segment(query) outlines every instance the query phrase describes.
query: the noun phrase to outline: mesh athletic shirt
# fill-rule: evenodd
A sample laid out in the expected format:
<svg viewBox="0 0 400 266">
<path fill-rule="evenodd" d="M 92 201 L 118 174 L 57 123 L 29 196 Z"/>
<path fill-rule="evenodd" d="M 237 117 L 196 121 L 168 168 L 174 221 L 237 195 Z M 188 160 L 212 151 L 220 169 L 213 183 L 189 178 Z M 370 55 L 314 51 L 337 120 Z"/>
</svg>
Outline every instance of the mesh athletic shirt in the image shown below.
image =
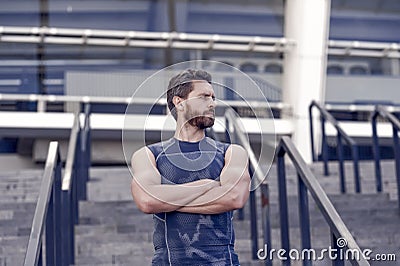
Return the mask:
<svg viewBox="0 0 400 266">
<path fill-rule="evenodd" d="M 239 265 L 238 257 L 234 250 L 234 243 L 235 239 L 232 221 L 233 217 L 233 211 L 217 214 L 207 215 L 177 212 L 172 212 L 153 214 L 154 226 L 153 242 L 155 250 L 152 264 L 157 266 L 168 265 L 204 265 L 211 266 Z M 219 180 L 220 173 L 224 165 L 224 156 L 229 144 L 217 142 L 207 137 L 198 142 L 185 142 L 172 138 L 166 141 L 147 146 L 156 158 L 156 164 L 161 176 L 161 184 L 181 184 L 207 178 L 215 180 Z"/>
</svg>

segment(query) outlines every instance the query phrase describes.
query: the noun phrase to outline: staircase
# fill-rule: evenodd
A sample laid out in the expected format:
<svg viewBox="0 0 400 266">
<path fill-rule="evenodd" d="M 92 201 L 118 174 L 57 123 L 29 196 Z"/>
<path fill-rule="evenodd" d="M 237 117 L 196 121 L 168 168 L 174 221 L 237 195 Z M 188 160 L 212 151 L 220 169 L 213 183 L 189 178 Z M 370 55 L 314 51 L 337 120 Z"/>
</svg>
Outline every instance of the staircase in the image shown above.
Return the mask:
<svg viewBox="0 0 400 266">
<path fill-rule="evenodd" d="M 76 226 L 76 265 L 150 265 L 153 253 L 152 238 L 153 223 L 151 215 L 145 215 L 137 209 L 130 195 L 130 173 L 126 167 L 91 168 L 91 179 L 88 185 L 88 201 L 80 202 L 80 224 Z M 371 257 L 377 254 L 396 254 L 397 262 L 383 262 L 371 261 L 371 265 L 398 265 L 400 257 L 400 214 L 397 203 L 397 193 L 393 162 L 382 163 L 384 192 L 380 194 L 375 193 L 373 166 L 372 162 L 362 162 L 360 166 L 362 181 L 362 194 L 353 193 L 354 189 L 351 164 L 346 164 L 347 184 L 348 193 L 344 195 L 339 194 L 338 172 L 336 163 L 330 163 L 331 177 L 322 176 L 322 163 L 312 164 L 312 169 L 321 184 L 327 192 L 334 205 L 362 249 L 370 248 L 373 252 Z M 42 175 L 42 170 L 27 170 L 16 172 L 2 172 L 0 178 L 0 266 L 11 265 L 22 265 L 24 258 Z M 291 248 L 300 249 L 300 238 L 297 204 L 297 177 L 290 165 L 287 170 L 287 180 Z M 263 261 L 251 259 L 250 224 L 248 209 L 246 209 L 244 221 L 235 220 L 236 248 L 243 266 L 264 265 Z M 329 229 L 313 200 L 309 197 L 310 207 L 312 247 L 318 251 L 330 245 Z M 270 188 L 270 210 L 272 241 L 272 248 L 280 248 L 279 209 L 277 197 L 276 170 L 273 166 L 268 177 Z M 314 265 L 331 265 L 328 260 L 314 261 Z M 263 247 L 261 233 L 259 233 L 259 248 Z M 291 265 L 301 265 L 301 262 L 295 261 Z M 274 260 L 274 265 L 280 265 L 279 260 Z M 262 219 L 259 213 L 258 220 Z"/>
<path fill-rule="evenodd" d="M 0 266 L 8 266 L 23 265 L 34 213 L 41 182 L 42 174 L 42 170 L 26 170 L 22 171 L 12 171 L 0 173 Z"/>
<path fill-rule="evenodd" d="M 332 202 L 344 222 L 354 237 L 361 249 L 372 249 L 371 258 L 378 254 L 396 254 L 397 261 L 387 262 L 370 261 L 371 265 L 399 265 L 400 255 L 400 211 L 397 201 L 397 187 L 394 174 L 394 162 L 382 162 L 383 176 L 383 193 L 376 193 L 374 166 L 372 162 L 360 162 L 362 193 L 358 194 L 354 192 L 353 166 L 351 162 L 345 163 L 347 194 L 340 194 L 338 164 L 333 162 L 330 166 L 330 176 L 323 176 L 323 163 L 315 163 L 310 167 Z M 297 184 L 297 176 L 292 167 L 286 167 L 289 210 L 289 217 L 291 244 L 291 248 L 301 249 L 298 213 Z M 310 221 L 312 225 L 311 232 L 312 247 L 318 251 L 331 245 L 329 228 L 318 208 L 310 195 L 309 200 Z M 272 230 L 273 247 L 280 248 L 279 215 L 276 169 L 272 167 L 270 175 L 271 222 Z M 314 261 L 312 265 L 331 265 L 329 261 Z M 345 265 L 352 265 L 347 261 Z"/>
<path fill-rule="evenodd" d="M 76 265 L 150 265 L 153 251 L 152 240 L 152 233 L 153 227 L 151 215 L 142 214 L 136 207 L 130 196 L 130 173 L 126 167 L 91 168 L 91 180 L 88 185 L 88 201 L 80 202 L 80 225 L 76 226 Z M 316 163 L 312 165 L 312 169 L 319 181 L 325 189 L 337 210 L 362 249 L 368 248 L 373 251 L 372 256 L 379 253 L 390 254 L 396 254 L 398 262 L 381 262 L 371 261 L 371 265 L 398 265 L 400 258 L 400 213 L 396 201 L 397 193 L 394 176 L 394 167 L 392 162 L 386 162 L 382 164 L 384 180 L 384 193 L 379 194 L 375 193 L 373 170 L 372 162 L 361 162 L 361 168 L 363 194 L 355 194 L 352 176 L 352 164 L 346 164 L 348 194 L 341 195 L 339 191 L 339 181 L 337 167 L 334 162 L 330 164 L 331 176 L 327 177 L 322 175 L 322 163 Z M 291 248 L 300 249 L 300 238 L 297 204 L 297 177 L 290 165 L 287 169 L 287 179 Z M 236 248 L 242 265 L 264 265 L 263 261 L 251 259 L 250 224 L 248 209 L 245 210 L 245 221 L 235 220 Z M 317 251 L 330 246 L 330 239 L 329 228 L 310 195 L 310 214 L 312 227 L 311 232 L 312 246 Z M 280 249 L 279 209 L 277 200 L 276 169 L 272 168 L 268 178 L 270 185 L 270 210 L 272 241 L 272 248 Z M 331 265 L 331 262 L 326 259 L 322 261 L 315 261 L 313 265 Z M 263 247 L 261 232 L 259 232 L 259 248 Z M 294 261 L 291 265 L 301 265 L 301 261 Z M 279 260 L 274 260 L 274 265 L 280 265 Z M 258 232 L 262 231 L 260 222 Z M 259 213 L 258 219 L 262 219 Z"/>
</svg>

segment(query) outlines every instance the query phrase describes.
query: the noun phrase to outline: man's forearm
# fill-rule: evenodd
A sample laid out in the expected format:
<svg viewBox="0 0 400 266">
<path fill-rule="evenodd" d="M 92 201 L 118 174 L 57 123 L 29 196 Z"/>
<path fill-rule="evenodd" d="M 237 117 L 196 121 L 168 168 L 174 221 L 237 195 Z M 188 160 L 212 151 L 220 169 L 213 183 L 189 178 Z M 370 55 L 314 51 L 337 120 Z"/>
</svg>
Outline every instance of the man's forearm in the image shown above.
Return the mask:
<svg viewBox="0 0 400 266">
<path fill-rule="evenodd" d="M 207 192 L 213 188 L 219 185 L 219 182 L 211 180 L 204 180 L 200 181 L 197 181 L 184 184 L 174 185 L 163 184 L 155 185 L 149 185 L 144 188 L 147 193 L 151 199 L 148 204 L 152 204 L 151 209 L 153 213 L 162 212 L 168 212 L 176 210 L 182 206 L 186 206 L 187 204 L 200 197 Z"/>
<path fill-rule="evenodd" d="M 197 200 L 195 200 L 189 203 L 189 205 L 178 208 L 176 211 L 181 212 L 193 213 L 204 214 L 216 214 L 221 213 L 235 209 L 228 204 L 227 203 L 226 205 L 227 201 L 225 198 L 229 197 L 226 194 L 218 199 L 211 202 L 205 203 L 201 205 L 192 205 L 192 203 Z M 208 193 L 206 193 L 200 196 L 201 197 Z"/>
<path fill-rule="evenodd" d="M 205 214 L 215 214 L 233 210 L 238 208 L 240 204 L 235 200 L 240 200 L 236 197 L 240 194 L 235 187 L 231 187 L 223 186 L 219 186 L 208 191 L 187 204 L 187 205 L 177 209 L 177 211 L 182 212 L 196 213 Z"/>
</svg>

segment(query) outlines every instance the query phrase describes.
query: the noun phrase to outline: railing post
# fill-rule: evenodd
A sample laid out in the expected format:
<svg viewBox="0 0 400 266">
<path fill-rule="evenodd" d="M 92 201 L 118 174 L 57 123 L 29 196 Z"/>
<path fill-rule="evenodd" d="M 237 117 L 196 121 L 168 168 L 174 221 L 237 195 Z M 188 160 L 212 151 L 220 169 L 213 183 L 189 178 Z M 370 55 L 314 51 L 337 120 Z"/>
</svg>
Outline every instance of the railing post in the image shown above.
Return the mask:
<svg viewBox="0 0 400 266">
<path fill-rule="evenodd" d="M 321 125 L 322 143 L 322 157 L 324 166 L 324 174 L 325 176 L 329 176 L 328 159 L 328 149 L 326 133 L 325 126 L 325 119 L 322 115 L 321 117 Z"/>
<path fill-rule="evenodd" d="M 285 153 L 283 149 L 278 152 L 277 164 L 278 180 L 279 206 L 280 210 L 281 235 L 281 244 L 283 249 L 286 250 L 286 254 L 289 252 L 290 248 L 289 232 L 288 209 L 287 199 L 286 182 L 285 166 L 284 157 Z M 290 260 L 283 261 L 283 265 L 290 265 Z"/>
<path fill-rule="evenodd" d="M 225 118 L 225 142 L 228 143 L 237 143 L 235 134 L 236 134 L 235 130 L 234 125 L 231 125 L 228 118 Z M 237 210 L 237 214 L 238 220 L 244 220 L 244 207 Z M 254 200 L 256 199 L 252 199 L 252 195 L 250 192 L 250 197 L 249 202 L 250 200 L 250 205 L 252 204 L 252 200 L 256 201 Z M 251 171 L 251 167 L 249 167 L 249 171 Z M 252 176 L 252 174 L 249 175 Z"/>
<path fill-rule="evenodd" d="M 87 200 L 87 183 L 89 180 L 89 176 L 91 161 L 91 136 L 90 119 L 91 107 L 89 103 L 86 103 L 84 108 L 85 118 L 85 122 L 83 130 L 81 130 L 80 139 L 81 137 L 80 143 L 81 149 L 80 147 L 82 157 L 81 158 L 82 163 L 83 167 L 80 167 L 79 186 L 81 186 L 82 192 L 81 197 L 80 195 L 79 200 Z"/>
<path fill-rule="evenodd" d="M 77 143 L 76 146 L 77 148 L 75 152 L 75 162 L 74 160 L 75 168 L 75 172 L 74 170 L 76 180 L 77 181 L 72 184 L 77 183 L 75 185 L 77 189 L 76 193 L 77 195 L 77 200 L 85 200 L 86 191 L 85 180 L 86 179 L 85 174 L 85 154 L 84 156 L 85 151 L 83 146 L 83 131 L 80 127 L 79 129 L 79 135 L 77 139 Z"/>
<path fill-rule="evenodd" d="M 45 250 L 46 260 L 45 258 L 46 265 L 56 265 L 55 262 L 55 228 L 55 206 L 56 208 L 55 199 L 55 185 L 53 181 L 48 207 L 48 208 L 45 225 L 45 243 L 42 242 L 42 250 L 43 248 L 43 244 L 45 244 Z"/>
<path fill-rule="evenodd" d="M 69 253 L 69 263 L 74 265 L 75 261 L 75 223 L 76 225 L 75 221 L 78 218 L 74 217 L 74 211 L 72 207 L 73 205 L 71 204 L 73 204 L 71 191 L 69 191 L 69 198 L 68 202 L 69 202 L 68 216 L 68 221 L 67 225 L 69 229 L 68 229 L 70 233 L 69 238 L 69 249 L 68 247 Z"/>
<path fill-rule="evenodd" d="M 271 236 L 270 215 L 270 208 L 269 189 L 269 185 L 266 183 L 262 183 L 260 187 L 261 191 L 261 199 L 262 213 L 262 217 L 264 221 L 263 223 L 264 227 L 263 226 L 264 240 L 264 247 L 266 247 L 265 252 L 266 257 L 265 264 L 267 266 L 272 266 L 272 261 L 270 257 L 269 256 L 269 252 L 272 246 Z"/>
<path fill-rule="evenodd" d="M 256 208 L 256 202 L 255 193 L 251 193 L 254 191 L 251 191 L 250 194 L 250 207 L 253 208 L 253 207 Z M 238 220 L 239 220 L 243 221 L 244 219 L 245 214 L 244 211 L 245 207 L 243 207 L 237 210 L 238 214 Z M 237 138 L 238 137 L 234 135 L 233 140 L 236 145 L 238 143 Z M 251 178 L 253 175 L 253 171 L 250 170 L 251 167 L 249 167 L 249 171 L 251 171 Z M 251 165 L 249 159 L 249 166 Z M 236 132 L 232 133 L 235 134 L 236 134 Z M 256 212 L 256 209 L 253 210 Z M 258 251 L 258 248 L 257 249 Z"/>
<path fill-rule="evenodd" d="M 241 208 L 237 210 L 238 214 L 238 220 L 242 220 L 240 221 L 244 220 L 244 207 Z M 250 194 L 250 200 L 251 198 L 251 192 Z"/>
<path fill-rule="evenodd" d="M 63 266 L 73 264 L 70 260 L 70 252 L 71 254 L 70 245 L 70 237 L 72 232 L 70 230 L 71 215 L 70 194 L 70 190 L 63 190 L 61 199 L 62 205 L 61 207 L 63 211 L 62 214 L 61 227 L 62 240 L 63 238 L 62 247 L 62 257 Z"/>
<path fill-rule="evenodd" d="M 381 171 L 380 158 L 379 141 L 377 133 L 377 120 L 378 112 L 379 111 L 375 110 L 372 116 L 372 123 L 373 143 L 373 150 L 375 166 L 375 175 L 377 191 L 382 193 L 382 180 Z"/>
<path fill-rule="evenodd" d="M 343 151 L 342 137 L 339 131 L 337 134 L 337 153 L 339 165 L 340 183 L 340 189 L 341 193 L 346 193 L 345 174 L 344 164 Z"/>
<path fill-rule="evenodd" d="M 77 169 L 76 168 L 73 170 L 73 174 L 71 182 L 72 182 L 71 187 L 71 207 L 73 222 L 74 225 L 79 223 L 79 205 L 78 190 L 78 186 L 79 184 L 77 178 L 76 178 L 79 173 Z"/>
<path fill-rule="evenodd" d="M 38 256 L 38 266 L 42 266 L 43 264 L 43 245 L 41 245 Z"/>
<path fill-rule="evenodd" d="M 54 184 L 54 203 L 55 201 L 54 209 L 55 215 L 54 219 L 55 223 L 54 227 L 55 233 L 54 238 L 55 244 L 54 242 L 55 248 L 55 265 L 60 265 L 61 263 L 62 245 L 62 241 L 66 241 L 61 236 L 62 227 L 61 226 L 62 219 L 61 218 L 61 214 L 62 206 L 61 199 L 62 177 L 61 169 L 62 167 L 61 163 L 61 159 L 62 158 L 58 157 L 57 162 L 56 169 L 55 167 Z M 50 265 L 52 264 L 48 264 L 46 265 Z"/>
<path fill-rule="evenodd" d="M 229 129 L 230 127 L 230 123 L 228 118 L 225 118 L 225 142 L 227 143 L 231 143 L 230 135 L 230 131 Z"/>
<path fill-rule="evenodd" d="M 302 249 L 305 250 L 309 250 L 311 249 L 310 226 L 309 209 L 308 196 L 307 188 L 300 176 L 298 174 L 298 186 L 299 208 L 299 219 L 300 225 L 301 239 Z M 308 265 L 312 265 L 312 262 L 311 264 L 313 258 L 308 258 L 302 258 L 303 260 L 303 264 L 304 266 Z"/>
<path fill-rule="evenodd" d="M 340 247 L 337 245 L 338 239 L 332 231 L 331 232 L 331 245 L 332 249 L 336 250 L 338 252 L 335 254 L 331 254 L 337 256 L 333 258 L 335 259 L 332 259 L 332 265 L 335 266 L 344 266 L 345 264 L 343 258 L 342 259 L 339 255 L 340 251 Z"/>
<path fill-rule="evenodd" d="M 353 163 L 354 179 L 355 185 L 355 189 L 356 193 L 361 193 L 361 186 L 359 172 L 359 153 L 358 146 L 355 144 L 354 143 L 351 147 L 352 151 Z"/>
<path fill-rule="evenodd" d="M 394 124 L 392 127 L 393 129 L 393 142 L 394 146 L 395 164 L 396 173 L 397 185 L 398 203 L 400 209 L 400 149 L 398 133 L 398 129 L 397 129 Z"/>
<path fill-rule="evenodd" d="M 315 150 L 314 135 L 313 125 L 312 108 L 314 107 L 314 103 L 313 101 L 309 107 L 309 112 L 310 130 L 310 137 L 311 151 L 313 163 L 317 161 L 317 158 L 315 154 Z"/>
<path fill-rule="evenodd" d="M 253 260 L 257 260 L 258 242 L 258 234 L 257 219 L 256 199 L 255 190 L 251 191 L 249 196 L 250 210 L 250 214 L 251 220 L 250 218 L 251 234 L 251 238 L 252 256 Z M 250 176 L 253 176 L 253 170 L 250 166 L 249 169 Z"/>
</svg>

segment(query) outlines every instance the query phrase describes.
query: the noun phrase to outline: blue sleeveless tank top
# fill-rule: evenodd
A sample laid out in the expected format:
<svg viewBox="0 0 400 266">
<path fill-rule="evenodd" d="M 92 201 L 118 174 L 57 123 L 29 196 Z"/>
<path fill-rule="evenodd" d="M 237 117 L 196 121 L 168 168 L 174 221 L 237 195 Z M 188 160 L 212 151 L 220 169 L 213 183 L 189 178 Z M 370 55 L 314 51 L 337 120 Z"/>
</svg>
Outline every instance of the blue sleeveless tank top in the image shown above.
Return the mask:
<svg viewBox="0 0 400 266">
<path fill-rule="evenodd" d="M 153 214 L 154 227 L 153 240 L 155 251 L 152 264 L 157 266 L 170 265 L 222 265 L 239 265 L 238 257 L 234 249 L 233 211 L 217 214 L 207 215 L 177 212 L 172 212 Z M 180 141 L 174 138 L 148 146 L 155 157 L 157 167 L 161 175 L 161 184 L 181 184 L 206 178 L 218 180 L 224 164 L 225 153 L 229 145 L 206 137 L 198 142 L 188 142 Z"/>
</svg>

